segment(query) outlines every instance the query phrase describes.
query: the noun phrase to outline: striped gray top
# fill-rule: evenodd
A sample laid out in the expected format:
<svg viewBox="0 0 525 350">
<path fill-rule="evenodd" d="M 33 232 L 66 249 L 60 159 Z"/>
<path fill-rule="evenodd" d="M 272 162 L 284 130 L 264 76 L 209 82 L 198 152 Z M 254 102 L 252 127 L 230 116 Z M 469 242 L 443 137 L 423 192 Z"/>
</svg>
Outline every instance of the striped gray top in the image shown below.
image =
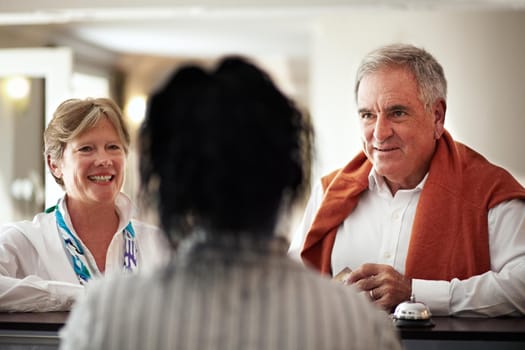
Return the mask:
<svg viewBox="0 0 525 350">
<path fill-rule="evenodd" d="M 165 349 L 273 349 L 313 349 L 401 349 L 397 334 L 388 316 L 370 303 L 365 296 L 356 292 L 353 287 L 340 285 L 291 260 L 286 256 L 287 244 L 278 239 L 250 241 L 198 242 L 182 248 L 172 263 L 153 274 L 121 275 L 90 282 L 85 297 L 76 304 L 62 333 L 61 349 L 124 349 L 128 350 Z"/>
</svg>

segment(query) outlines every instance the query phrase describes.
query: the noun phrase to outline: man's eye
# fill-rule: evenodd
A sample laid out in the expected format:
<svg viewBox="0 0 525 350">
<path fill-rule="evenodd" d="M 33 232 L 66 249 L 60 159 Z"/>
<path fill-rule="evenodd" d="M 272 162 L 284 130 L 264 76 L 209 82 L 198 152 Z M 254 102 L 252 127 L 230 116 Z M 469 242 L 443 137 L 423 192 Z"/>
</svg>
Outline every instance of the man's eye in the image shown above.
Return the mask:
<svg viewBox="0 0 525 350">
<path fill-rule="evenodd" d="M 393 114 L 396 117 L 402 117 L 406 115 L 406 112 L 402 110 L 396 110 L 398 111 L 394 111 Z"/>
<path fill-rule="evenodd" d="M 364 119 L 369 119 L 373 118 L 373 114 L 371 113 L 361 113 L 361 118 Z"/>
</svg>

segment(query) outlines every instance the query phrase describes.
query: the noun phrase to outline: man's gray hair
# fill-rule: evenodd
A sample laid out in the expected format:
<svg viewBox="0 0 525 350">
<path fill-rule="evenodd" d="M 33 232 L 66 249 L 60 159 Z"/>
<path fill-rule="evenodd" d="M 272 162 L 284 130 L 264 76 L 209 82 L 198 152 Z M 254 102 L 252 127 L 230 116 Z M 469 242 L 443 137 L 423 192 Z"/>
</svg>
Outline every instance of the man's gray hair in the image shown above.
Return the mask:
<svg viewBox="0 0 525 350">
<path fill-rule="evenodd" d="M 447 88 L 447 84 L 443 69 L 442 67 L 432 55 L 423 49 L 407 44 L 393 44 L 378 48 L 364 57 L 357 71 L 355 83 L 355 95 L 356 101 L 361 80 L 367 75 L 375 72 L 385 67 L 393 66 L 397 66 L 406 68 L 412 72 L 417 82 L 421 102 L 428 108 L 438 99 L 442 99 L 446 101 Z"/>
</svg>

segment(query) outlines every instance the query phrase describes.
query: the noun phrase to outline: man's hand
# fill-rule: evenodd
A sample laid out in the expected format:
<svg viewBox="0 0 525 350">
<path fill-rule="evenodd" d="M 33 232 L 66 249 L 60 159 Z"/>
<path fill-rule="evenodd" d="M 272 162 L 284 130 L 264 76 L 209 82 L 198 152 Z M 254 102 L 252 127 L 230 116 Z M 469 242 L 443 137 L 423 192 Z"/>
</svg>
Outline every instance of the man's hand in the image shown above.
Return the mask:
<svg viewBox="0 0 525 350">
<path fill-rule="evenodd" d="M 348 284 L 353 284 L 358 288 L 367 292 L 374 303 L 383 308 L 388 312 L 392 312 L 399 303 L 409 300 L 411 295 L 411 280 L 398 272 L 392 266 L 381 264 L 365 264 L 352 271 L 346 282 Z"/>
</svg>

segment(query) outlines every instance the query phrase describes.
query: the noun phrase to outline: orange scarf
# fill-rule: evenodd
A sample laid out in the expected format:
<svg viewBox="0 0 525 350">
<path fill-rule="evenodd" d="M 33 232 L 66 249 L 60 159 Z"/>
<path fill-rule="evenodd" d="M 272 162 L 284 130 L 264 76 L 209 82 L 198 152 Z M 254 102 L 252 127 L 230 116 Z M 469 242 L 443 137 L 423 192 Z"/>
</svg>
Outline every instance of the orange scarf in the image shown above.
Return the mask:
<svg viewBox="0 0 525 350">
<path fill-rule="evenodd" d="M 417 206 L 405 268 L 406 277 L 431 280 L 450 280 L 454 278 L 464 279 L 490 270 L 490 263 L 487 214 L 489 210 L 501 202 L 513 199 L 525 199 L 525 189 L 505 170 L 490 163 L 479 154 L 466 146 L 453 140 L 447 131 L 437 143 L 437 147 Z M 357 205 L 361 193 L 368 189 L 368 176 L 373 166 L 362 152 L 343 168 L 324 177 L 322 181 L 325 192 L 323 200 L 305 240 L 301 255 L 304 262 L 326 274 L 331 274 L 331 254 L 338 228 Z"/>
</svg>

